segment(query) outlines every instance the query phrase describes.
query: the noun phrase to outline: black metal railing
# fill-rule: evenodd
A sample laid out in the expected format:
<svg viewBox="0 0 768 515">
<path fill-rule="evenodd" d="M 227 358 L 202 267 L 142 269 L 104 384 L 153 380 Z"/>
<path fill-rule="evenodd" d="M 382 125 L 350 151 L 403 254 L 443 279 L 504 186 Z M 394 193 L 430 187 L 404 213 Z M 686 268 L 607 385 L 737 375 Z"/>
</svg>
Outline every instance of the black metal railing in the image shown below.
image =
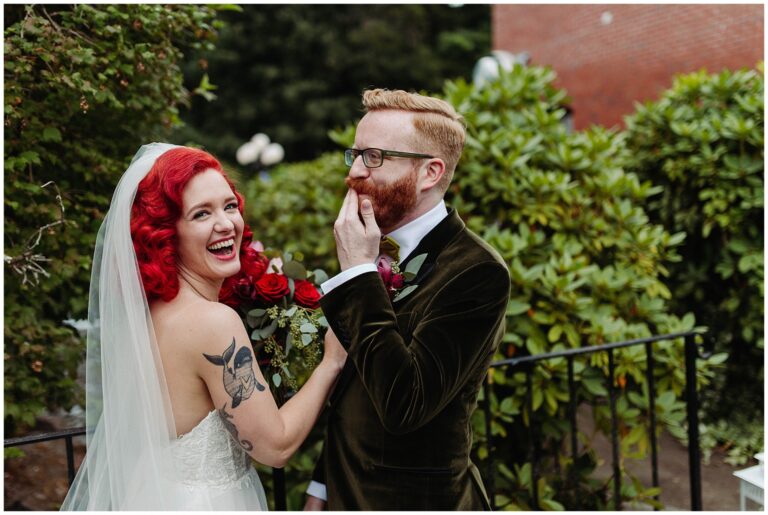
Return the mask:
<svg viewBox="0 0 768 515">
<path fill-rule="evenodd" d="M 61 439 L 65 439 L 67 466 L 67 473 L 70 486 L 74 480 L 75 472 L 73 442 L 74 437 L 85 435 L 86 431 L 84 427 L 80 427 L 35 435 L 5 439 L 4 442 L 4 448 L 16 447 L 31 444 Z"/>
<path fill-rule="evenodd" d="M 652 345 L 656 342 L 671 340 L 683 340 L 685 345 L 686 408 L 688 431 L 688 445 L 691 510 L 702 511 L 700 452 L 698 428 L 698 398 L 696 382 L 696 360 L 699 354 L 695 339 L 701 332 L 689 331 L 579 348 L 530 356 L 506 359 L 492 363 L 491 368 L 523 369 L 526 375 L 526 403 L 529 416 L 528 424 L 529 448 L 528 460 L 531 465 L 531 485 L 532 507 L 539 510 L 538 474 L 540 444 L 535 426 L 535 413 L 533 407 L 532 379 L 535 365 L 543 361 L 558 358 L 567 358 L 569 399 L 568 410 L 572 458 L 575 464 L 577 456 L 577 427 L 576 418 L 577 398 L 573 364 L 575 356 L 603 352 L 608 352 L 609 376 L 607 380 L 611 422 L 611 439 L 614 510 L 621 510 L 621 478 L 616 400 L 614 350 L 637 345 L 646 345 L 646 378 L 649 390 L 649 430 L 651 442 L 651 459 L 652 487 L 659 487 L 655 407 L 655 381 L 653 375 L 654 362 Z M 488 452 L 485 479 L 491 505 L 495 510 L 494 454 L 493 450 L 492 415 L 490 402 L 493 386 L 489 376 L 484 385 L 484 401 L 481 408 L 485 411 L 485 424 Z"/>
<path fill-rule="evenodd" d="M 614 384 L 614 364 L 613 353 L 615 349 L 643 344 L 646 348 L 647 376 L 649 391 L 649 420 L 651 440 L 652 482 L 654 487 L 659 487 L 655 408 L 655 390 L 653 374 L 653 360 L 652 344 L 660 341 L 685 339 L 686 394 L 688 433 L 689 472 L 692 510 L 702 511 L 700 456 L 698 425 L 698 398 L 696 386 L 696 360 L 699 352 L 694 338 L 701 333 L 692 331 L 651 337 L 530 356 L 506 359 L 492 363 L 491 368 L 507 367 L 512 370 L 522 367 L 526 374 L 526 401 L 529 412 L 529 435 L 531 443 L 529 455 L 532 471 L 532 497 L 534 509 L 538 509 L 538 477 L 539 443 L 534 427 L 534 418 L 532 387 L 533 367 L 539 362 L 551 359 L 565 357 L 568 364 L 569 406 L 569 417 L 571 429 L 571 450 L 575 461 L 577 455 L 576 390 L 573 368 L 574 356 L 599 352 L 608 352 L 609 366 L 608 388 L 612 427 L 612 457 L 614 497 L 617 501 L 614 509 L 619 509 L 621 479 L 616 414 L 616 400 Z M 80 427 L 42 434 L 8 439 L 3 442 L 5 448 L 61 439 L 65 440 L 67 460 L 67 473 L 70 486 L 75 476 L 73 438 L 85 434 L 85 428 Z M 487 471 L 485 480 L 491 503 L 494 508 L 495 489 L 494 478 L 493 441 L 491 429 L 492 416 L 490 405 L 492 384 L 486 380 L 483 408 L 485 413 L 486 433 L 488 449 Z M 275 510 L 284 512 L 287 508 L 285 469 L 273 468 L 273 481 Z"/>
</svg>

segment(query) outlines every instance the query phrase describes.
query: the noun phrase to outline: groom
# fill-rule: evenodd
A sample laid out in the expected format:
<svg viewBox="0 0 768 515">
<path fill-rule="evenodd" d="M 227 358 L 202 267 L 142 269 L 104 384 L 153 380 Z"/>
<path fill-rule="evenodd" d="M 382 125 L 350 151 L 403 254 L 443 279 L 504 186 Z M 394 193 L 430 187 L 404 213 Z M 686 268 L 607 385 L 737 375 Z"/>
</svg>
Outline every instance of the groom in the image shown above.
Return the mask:
<svg viewBox="0 0 768 515">
<path fill-rule="evenodd" d="M 331 327 L 348 352 L 348 361 L 331 398 L 325 444 L 310 487 L 306 509 L 352 510 L 489 510 L 489 503 L 477 469 L 469 457 L 472 440 L 470 420 L 486 370 L 501 338 L 510 285 L 508 269 L 496 251 L 466 228 L 456 211 L 447 209 L 443 199 L 464 145 L 465 133 L 462 117 L 445 101 L 412 93 L 377 89 L 364 92 L 363 103 L 367 113 L 357 126 L 354 149 L 346 150 L 348 192 L 334 227 L 341 273 L 323 284 L 321 306 Z M 399 262 L 399 270 L 419 270 L 402 284 L 392 276 L 392 260 Z M 381 234 L 390 237 L 382 247 L 389 255 L 385 256 L 380 248 Z"/>
</svg>

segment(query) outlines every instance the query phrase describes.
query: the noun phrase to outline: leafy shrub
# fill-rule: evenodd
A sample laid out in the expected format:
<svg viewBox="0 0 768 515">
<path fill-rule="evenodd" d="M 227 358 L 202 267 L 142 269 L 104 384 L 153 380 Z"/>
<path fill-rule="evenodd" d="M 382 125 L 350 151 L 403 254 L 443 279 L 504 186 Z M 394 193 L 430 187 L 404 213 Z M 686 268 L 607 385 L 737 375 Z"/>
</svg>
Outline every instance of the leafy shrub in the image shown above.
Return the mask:
<svg viewBox="0 0 768 515">
<path fill-rule="evenodd" d="M 331 276 L 339 272 L 333 229 L 333 225 L 341 206 L 346 189 L 344 181 L 347 171 L 341 151 L 324 154 L 312 161 L 279 165 L 264 178 L 259 176 L 247 180 L 241 190 L 246 198 L 246 216 L 253 231 L 255 240 L 261 240 L 265 246 L 284 249 L 288 252 L 301 252 L 308 269 L 322 268 Z"/>
<path fill-rule="evenodd" d="M 668 263 L 679 261 L 675 248 L 685 238 L 683 233 L 672 234 L 650 222 L 643 205 L 658 189 L 621 168 L 629 156 L 622 134 L 597 128 L 570 134 L 563 123 L 565 92 L 551 86 L 556 74 L 547 68 L 518 66 L 481 90 L 461 80 L 445 84 L 446 99 L 466 117 L 468 128 L 466 147 L 447 200 L 466 216 L 468 225 L 496 248 L 509 265 L 513 285 L 508 311 L 506 334 L 498 358 L 534 354 L 694 329 L 694 318 L 690 313 L 680 318 L 669 313 L 668 302 L 672 295 L 665 284 Z M 542 492 L 579 468 L 566 451 L 568 393 L 566 360 L 560 357 L 533 368 L 533 406 L 540 443 L 548 460 L 541 464 Z M 621 456 L 644 457 L 649 447 L 645 348 L 637 346 L 615 352 L 617 403 Z M 493 432 L 496 441 L 510 434 L 516 435 L 499 442 L 497 456 L 515 456 L 517 449 L 531 444 L 521 426 L 528 426 L 532 414 L 527 412 L 524 372 L 494 369 L 491 375 L 495 384 Z M 679 341 L 654 344 L 657 421 L 679 431 L 685 415 L 681 398 L 684 385 L 683 348 Z M 592 404 L 597 429 L 610 433 L 610 407 L 606 404 L 608 356 L 604 353 L 573 359 L 579 402 Z M 568 509 L 599 509 L 596 499 L 607 499 L 604 487 L 581 482 L 573 486 L 582 494 L 575 497 L 562 488 L 542 497 L 544 506 L 552 501 L 578 500 L 577 505 L 566 503 Z M 505 473 L 499 466 L 496 483 L 502 485 L 497 501 L 501 507 L 528 507 L 530 501 L 503 489 Z M 646 498 L 652 494 L 630 479 L 622 488 L 623 499 Z M 710 367 L 724 359 L 721 355 L 699 362 L 700 384 L 708 383 Z M 485 430 L 478 413 L 475 427 L 479 442 L 485 441 Z M 590 452 L 589 437 L 579 434 L 585 447 L 582 457 Z M 480 446 L 478 456 L 483 459 L 489 451 Z M 617 506 L 614 498 L 601 506 Z"/>
<path fill-rule="evenodd" d="M 6 6 L 5 53 L 5 228 L 5 431 L 8 436 L 34 423 L 36 416 L 46 407 L 69 407 L 83 395 L 76 383 L 77 367 L 83 358 L 84 344 L 73 329 L 62 324 L 64 319 L 86 318 L 91 259 L 97 232 L 115 185 L 136 149 L 178 122 L 177 104 L 188 100 L 179 65 L 184 47 L 210 47 L 214 34 L 214 11 L 207 7 L 175 5 L 45 6 Z"/>
<path fill-rule="evenodd" d="M 686 231 L 687 237 L 679 251 L 683 259 L 670 265 L 669 287 L 674 293 L 669 307 L 675 312 L 693 311 L 698 320 L 710 327 L 718 351 L 730 354 L 726 371 L 705 394 L 706 420 L 720 428 L 716 433 L 725 444 L 732 447 L 743 433 L 762 433 L 763 391 L 763 327 L 764 165 L 764 81 L 762 70 L 744 70 L 711 75 L 703 71 L 676 77 L 672 87 L 656 101 L 637 106 L 636 112 L 627 118 L 628 146 L 633 150 L 627 166 L 643 179 L 650 180 L 662 188 L 662 194 L 648 202 L 648 212 L 654 223 L 661 223 L 671 231 Z M 736 444 L 743 453 L 742 461 L 762 448 L 762 439 L 749 439 L 750 445 Z M 733 412 L 752 413 L 751 431 L 747 420 L 733 421 Z"/>
</svg>

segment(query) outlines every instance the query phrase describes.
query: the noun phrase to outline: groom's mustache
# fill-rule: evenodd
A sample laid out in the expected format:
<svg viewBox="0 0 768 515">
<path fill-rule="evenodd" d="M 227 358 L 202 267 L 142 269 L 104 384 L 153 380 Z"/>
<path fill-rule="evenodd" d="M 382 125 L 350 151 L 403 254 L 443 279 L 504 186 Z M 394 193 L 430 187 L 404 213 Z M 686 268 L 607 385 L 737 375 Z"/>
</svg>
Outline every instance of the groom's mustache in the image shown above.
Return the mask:
<svg viewBox="0 0 768 515">
<path fill-rule="evenodd" d="M 375 185 L 368 181 L 364 178 L 360 178 L 346 177 L 345 182 L 348 187 L 355 190 L 359 195 L 365 195 L 372 196 L 376 195 L 378 189 Z"/>
</svg>

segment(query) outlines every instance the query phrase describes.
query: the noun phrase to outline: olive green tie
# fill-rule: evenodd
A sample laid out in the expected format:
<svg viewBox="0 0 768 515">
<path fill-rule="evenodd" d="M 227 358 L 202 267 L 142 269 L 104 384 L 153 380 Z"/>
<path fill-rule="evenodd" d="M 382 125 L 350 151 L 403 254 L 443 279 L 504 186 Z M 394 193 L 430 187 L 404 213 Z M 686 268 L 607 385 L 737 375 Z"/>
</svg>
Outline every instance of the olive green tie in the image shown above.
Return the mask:
<svg viewBox="0 0 768 515">
<path fill-rule="evenodd" d="M 399 253 L 400 245 L 393 239 L 388 236 L 385 236 L 381 238 L 379 251 L 381 255 L 387 255 L 395 261 L 399 261 Z"/>
</svg>

